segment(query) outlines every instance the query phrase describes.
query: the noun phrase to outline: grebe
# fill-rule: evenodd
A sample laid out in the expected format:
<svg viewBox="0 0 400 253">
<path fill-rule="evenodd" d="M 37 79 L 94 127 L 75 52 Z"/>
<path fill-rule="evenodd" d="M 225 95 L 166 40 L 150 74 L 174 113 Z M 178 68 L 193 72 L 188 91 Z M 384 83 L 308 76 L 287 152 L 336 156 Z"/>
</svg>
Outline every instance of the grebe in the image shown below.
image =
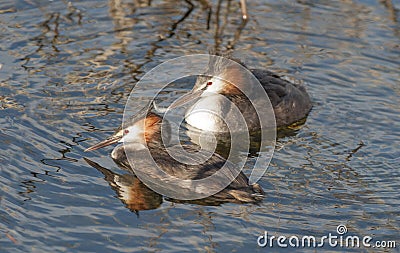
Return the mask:
<svg viewBox="0 0 400 253">
<path fill-rule="evenodd" d="M 143 116 L 137 116 L 130 121 L 124 128 L 120 128 L 109 138 L 85 150 L 86 151 L 91 151 L 119 142 L 124 142 L 124 145 L 119 145 L 113 149 L 111 156 L 116 163 L 123 167 L 130 168 L 130 165 L 126 153 L 135 152 L 140 152 L 146 149 L 150 151 L 152 158 L 163 171 L 170 175 L 183 180 L 197 180 L 209 177 L 215 173 L 226 163 L 233 168 L 235 166 L 217 154 L 211 154 L 208 160 L 201 164 L 197 165 L 190 165 L 179 162 L 169 155 L 162 141 L 161 127 L 162 119 L 159 115 L 150 112 Z M 249 185 L 247 177 L 241 171 L 232 182 L 224 189 L 211 196 L 216 200 L 244 203 L 254 203 L 262 199 L 263 193 L 261 187 L 257 184 Z M 182 145 L 185 151 L 194 153 L 198 150 L 192 146 L 186 145 Z M 160 175 L 149 168 L 147 176 L 160 179 Z M 145 167 L 147 162 L 144 160 L 141 166 Z M 231 170 L 239 171 L 235 168 Z"/>
<path fill-rule="evenodd" d="M 188 124 L 198 129 L 213 132 L 230 132 L 223 120 L 234 116 L 230 116 L 230 106 L 225 99 L 221 99 L 221 95 L 229 99 L 231 103 L 235 104 L 243 116 L 246 122 L 248 131 L 252 132 L 260 129 L 260 123 L 257 113 L 252 104 L 265 100 L 265 96 L 255 94 L 256 99 L 251 101 L 241 92 L 246 89 L 251 92 L 253 88 L 252 85 L 258 85 L 247 80 L 246 74 L 243 70 L 244 64 L 239 61 L 217 56 L 211 56 L 207 72 L 204 76 L 199 76 L 192 90 L 187 94 L 175 101 L 168 109 L 172 109 L 183 105 L 195 99 L 199 98 L 195 104 L 188 108 L 185 114 L 185 119 Z M 268 96 L 272 106 L 273 111 L 275 115 L 276 127 L 288 126 L 305 118 L 311 109 L 312 105 L 308 94 L 306 90 L 302 85 L 292 83 L 267 70 L 259 69 L 248 69 L 256 77 Z M 213 110 L 221 113 L 220 117 L 216 117 L 215 114 L 211 114 L 206 110 Z M 228 80 L 237 80 L 235 85 L 225 80 Z M 260 115 L 261 118 L 266 115 Z"/>
</svg>

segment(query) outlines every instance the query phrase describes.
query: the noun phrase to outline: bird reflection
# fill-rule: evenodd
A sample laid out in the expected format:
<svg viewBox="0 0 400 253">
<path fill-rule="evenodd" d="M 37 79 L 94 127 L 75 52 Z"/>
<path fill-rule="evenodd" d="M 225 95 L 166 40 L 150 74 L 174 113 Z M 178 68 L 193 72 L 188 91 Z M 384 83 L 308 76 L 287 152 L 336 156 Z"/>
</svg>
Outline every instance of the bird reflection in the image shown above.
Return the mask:
<svg viewBox="0 0 400 253">
<path fill-rule="evenodd" d="M 115 173 L 112 171 L 103 167 L 97 163 L 86 158 L 84 158 L 87 163 L 91 166 L 95 168 L 103 174 L 105 179 L 111 187 L 117 194 L 117 196 L 126 207 L 130 210 L 138 214 L 138 211 L 145 210 L 150 210 L 158 208 L 161 204 L 163 200 L 162 195 L 155 192 L 150 189 L 139 180 L 135 175 L 131 173 L 123 174 L 123 175 Z"/>
<path fill-rule="evenodd" d="M 163 200 L 170 202 L 184 204 L 192 204 L 206 206 L 218 206 L 225 203 L 233 203 L 240 204 L 243 202 L 230 198 L 223 199 L 212 196 L 206 198 L 194 200 L 180 200 L 164 197 L 162 195 L 155 192 L 149 188 L 136 177 L 132 171 L 122 164 L 116 164 L 122 169 L 128 172 L 125 174 L 119 174 L 112 171 L 87 158 L 83 158 L 88 164 L 102 173 L 105 179 L 113 190 L 116 192 L 117 196 L 125 206 L 127 208 L 138 215 L 139 211 L 156 209 L 161 206 Z"/>
</svg>

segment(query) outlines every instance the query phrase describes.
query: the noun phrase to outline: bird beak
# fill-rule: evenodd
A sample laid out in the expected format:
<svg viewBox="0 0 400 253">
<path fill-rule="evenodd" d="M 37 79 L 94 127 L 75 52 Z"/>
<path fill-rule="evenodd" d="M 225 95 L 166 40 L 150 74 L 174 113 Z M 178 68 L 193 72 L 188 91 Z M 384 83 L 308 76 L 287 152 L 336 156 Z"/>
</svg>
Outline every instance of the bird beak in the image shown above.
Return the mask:
<svg viewBox="0 0 400 253">
<path fill-rule="evenodd" d="M 86 152 L 96 150 L 100 148 L 102 148 L 109 145 L 116 143 L 121 140 L 123 136 L 122 135 L 122 131 L 119 131 L 119 132 L 110 137 L 105 140 L 98 143 L 88 148 L 83 152 Z"/>
<path fill-rule="evenodd" d="M 168 110 L 174 109 L 192 101 L 200 97 L 204 91 L 205 90 L 201 90 L 193 91 L 193 90 L 188 93 L 174 101 L 168 108 Z"/>
</svg>

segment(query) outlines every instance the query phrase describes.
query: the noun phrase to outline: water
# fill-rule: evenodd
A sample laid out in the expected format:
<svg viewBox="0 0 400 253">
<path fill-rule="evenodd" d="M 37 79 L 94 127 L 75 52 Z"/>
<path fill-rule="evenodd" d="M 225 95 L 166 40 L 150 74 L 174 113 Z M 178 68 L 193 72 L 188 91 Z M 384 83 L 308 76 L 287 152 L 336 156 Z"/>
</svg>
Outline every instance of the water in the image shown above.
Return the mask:
<svg viewBox="0 0 400 253">
<path fill-rule="evenodd" d="M 219 28 L 215 23 L 217 2 L 213 1 L 213 15 L 207 30 L 207 10 L 202 2 L 193 2 L 193 9 L 187 2 L 161 1 L 51 1 L 20 0 L 0 2 L 0 65 L 0 180 L 1 184 L 0 207 L 0 252 L 129 252 L 152 251 L 172 252 L 193 250 L 214 252 L 284 251 L 276 246 L 272 249 L 258 247 L 256 239 L 262 234 L 292 236 L 336 234 L 338 224 L 347 225 L 348 235 L 371 236 L 374 240 L 396 240 L 398 252 L 400 220 L 399 152 L 400 142 L 400 20 L 399 1 L 249 1 L 250 20 L 239 36 L 240 18 L 239 3 L 233 0 L 227 14 L 227 2 L 222 2 Z M 168 59 L 189 54 L 204 53 L 216 48 L 222 51 L 233 46 L 236 54 L 250 67 L 264 67 L 304 82 L 312 97 L 314 106 L 304 125 L 288 135 L 281 134 L 268 172 L 259 182 L 266 192 L 266 197 L 260 205 L 225 204 L 221 206 L 208 206 L 174 203 L 154 197 L 154 209 L 133 213 L 119 198 L 100 171 L 89 165 L 82 157 L 87 157 L 115 174 L 127 174 L 116 166 L 109 157 L 111 148 L 84 154 L 84 149 L 109 135 L 121 122 L 124 105 L 131 90 L 143 74 Z M 345 249 L 326 246 L 325 250 L 340 251 Z M 179 88 L 177 92 L 189 89 L 189 85 Z M 314 251 L 311 247 L 297 250 Z"/>
</svg>

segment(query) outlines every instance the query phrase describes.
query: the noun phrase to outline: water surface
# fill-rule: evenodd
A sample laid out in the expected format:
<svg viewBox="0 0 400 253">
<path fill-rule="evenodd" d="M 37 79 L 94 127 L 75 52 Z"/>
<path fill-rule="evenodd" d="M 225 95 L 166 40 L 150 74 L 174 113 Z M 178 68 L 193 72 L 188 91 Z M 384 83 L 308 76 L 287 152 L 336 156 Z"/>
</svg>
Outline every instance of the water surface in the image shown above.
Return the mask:
<svg viewBox="0 0 400 253">
<path fill-rule="evenodd" d="M 371 236 L 376 240 L 396 240 L 399 248 L 400 212 L 400 150 L 400 30 L 399 3 L 395 1 L 275 1 L 248 0 L 250 19 L 238 37 L 241 22 L 238 2 L 222 2 L 220 12 L 217 16 L 217 1 L 212 1 L 213 11 L 207 30 L 208 7 L 201 1 L 193 1 L 192 5 L 184 1 L 53 1 L 19 0 L 0 2 L 0 165 L 0 252 L 131 252 L 152 251 L 173 252 L 193 250 L 215 252 L 243 252 L 272 250 L 257 247 L 257 237 L 266 231 L 274 236 L 310 235 L 321 236 L 336 232 L 338 224 L 345 224 L 350 235 Z M 108 175 L 125 175 L 109 158 L 110 148 L 84 154 L 84 149 L 108 136 L 121 122 L 123 109 L 129 93 L 141 76 L 155 66 L 171 58 L 196 53 L 207 53 L 209 49 L 224 51 L 234 47 L 235 56 L 240 57 L 248 66 L 266 68 L 304 83 L 313 99 L 313 108 L 304 125 L 288 134 L 281 134 L 269 170 L 259 182 L 266 192 L 266 197 L 260 205 L 225 204 L 221 206 L 208 206 L 174 203 L 154 196 L 154 209 L 132 212 L 106 179 Z M 100 171 L 89 165 L 82 157 L 91 159 L 107 170 Z M 165 96 L 174 96 L 191 88 L 189 83 Z M 340 249 L 326 247 L 332 251 Z"/>
</svg>

